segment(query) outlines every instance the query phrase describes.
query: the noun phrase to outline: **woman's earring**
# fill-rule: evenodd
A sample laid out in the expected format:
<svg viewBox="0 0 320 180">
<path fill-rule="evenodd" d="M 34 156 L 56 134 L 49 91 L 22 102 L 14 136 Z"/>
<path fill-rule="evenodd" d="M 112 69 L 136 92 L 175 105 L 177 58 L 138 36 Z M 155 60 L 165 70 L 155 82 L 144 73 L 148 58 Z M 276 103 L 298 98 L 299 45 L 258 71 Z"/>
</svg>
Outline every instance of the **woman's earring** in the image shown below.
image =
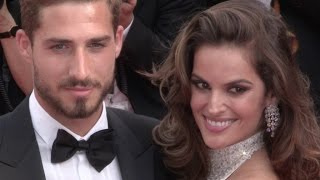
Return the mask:
<svg viewBox="0 0 320 180">
<path fill-rule="evenodd" d="M 267 128 L 266 131 L 270 133 L 271 133 L 271 137 L 273 137 L 275 136 L 275 132 L 277 128 L 279 125 L 280 121 L 280 117 L 279 108 L 277 106 L 273 105 L 268 105 L 270 106 L 267 106 L 264 112 L 265 112 L 265 119 L 267 124 Z"/>
</svg>

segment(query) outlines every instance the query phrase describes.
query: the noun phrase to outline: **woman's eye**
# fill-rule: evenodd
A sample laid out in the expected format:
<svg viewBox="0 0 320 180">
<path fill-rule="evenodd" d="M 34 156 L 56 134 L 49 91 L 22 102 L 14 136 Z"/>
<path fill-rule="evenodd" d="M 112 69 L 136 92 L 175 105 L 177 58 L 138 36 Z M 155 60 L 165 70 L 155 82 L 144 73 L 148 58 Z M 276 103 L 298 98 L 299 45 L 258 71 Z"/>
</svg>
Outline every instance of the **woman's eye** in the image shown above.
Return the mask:
<svg viewBox="0 0 320 180">
<path fill-rule="evenodd" d="M 191 80 L 192 83 L 196 88 L 201 89 L 210 89 L 210 87 L 208 83 L 202 81 L 196 80 Z"/>
<path fill-rule="evenodd" d="M 210 86 L 206 83 L 202 82 L 200 83 L 198 83 L 197 86 L 198 88 L 203 89 L 208 89 L 209 87 Z"/>
<path fill-rule="evenodd" d="M 234 87 L 229 90 L 229 91 L 234 94 L 240 94 L 246 91 L 247 89 L 248 88 L 240 87 Z"/>
</svg>

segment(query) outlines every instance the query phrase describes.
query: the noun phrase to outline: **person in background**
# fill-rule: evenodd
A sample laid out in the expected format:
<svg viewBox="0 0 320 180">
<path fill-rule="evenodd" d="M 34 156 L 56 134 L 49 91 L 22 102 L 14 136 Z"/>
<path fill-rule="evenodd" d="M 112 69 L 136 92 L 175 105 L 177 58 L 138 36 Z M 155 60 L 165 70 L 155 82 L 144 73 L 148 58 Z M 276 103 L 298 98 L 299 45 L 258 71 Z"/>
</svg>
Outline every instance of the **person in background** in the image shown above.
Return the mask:
<svg viewBox="0 0 320 180">
<path fill-rule="evenodd" d="M 306 76 L 302 74 L 296 60 L 292 42 L 292 37 L 282 18 L 272 10 L 260 2 L 249 0 L 230 0 L 218 4 L 196 15 L 181 31 L 177 37 L 166 61 L 154 74 L 149 74 L 155 83 L 160 84 L 160 88 L 168 108 L 169 112 L 154 130 L 154 140 L 161 147 L 165 165 L 179 179 L 197 180 L 202 179 L 214 180 L 237 179 L 257 179 L 261 180 L 286 179 L 320 179 L 320 132 L 315 113 L 313 101 L 309 93 L 309 82 Z"/>
<path fill-rule="evenodd" d="M 315 102 L 317 114 L 320 115 L 320 72 L 318 67 L 320 66 L 319 59 L 320 61 L 320 45 L 319 47 L 320 39 L 320 24 L 319 17 L 320 1 L 308 0 L 279 0 L 279 12 L 284 19 L 288 24 L 290 28 L 295 35 L 297 39 L 297 60 L 303 72 L 309 76 L 311 82 L 310 87 L 311 93 Z"/>
<path fill-rule="evenodd" d="M 119 9 L 121 1 L 117 0 L 21 0 L 21 6 L 22 26 L 23 30 L 18 30 L 16 37 L 21 53 L 33 69 L 34 88 L 31 94 L 12 112 L 0 117 L 0 179 L 15 180 L 52 180 L 71 179 L 102 180 L 109 179 L 116 180 L 167 179 L 161 177 L 165 171 L 160 169 L 161 161 L 155 161 L 157 154 L 153 146 L 151 130 L 159 122 L 155 119 L 137 115 L 117 109 L 106 108 L 103 99 L 110 89 L 114 80 L 115 60 L 121 51 L 123 27 L 118 24 Z"/>
<path fill-rule="evenodd" d="M 11 1 L 4 0 L 2 5 L 0 9 L 0 43 L 1 41 L 0 50 L 0 115 L 2 115 L 12 111 L 25 97 L 25 93 L 29 94 L 27 89 L 32 89 L 31 66 L 21 59 L 24 57 L 22 57 L 19 51 L 14 37 L 16 32 L 19 28 L 20 22 L 20 15 L 19 4 L 17 0 L 9 0 Z"/>
<path fill-rule="evenodd" d="M 163 117 L 167 110 L 160 96 L 158 88 L 152 85 L 151 82 L 140 73 L 146 71 L 151 72 L 153 65 L 161 64 L 165 58 L 173 40 L 180 28 L 183 22 L 187 21 L 192 14 L 197 10 L 199 5 L 193 0 L 124 0 L 121 6 L 120 23 L 125 29 L 125 34 L 123 46 L 121 53 L 116 62 L 116 86 L 113 94 L 106 97 L 106 101 L 107 105 L 121 108 L 132 111 L 138 114 L 142 114 L 160 119 Z"/>
</svg>

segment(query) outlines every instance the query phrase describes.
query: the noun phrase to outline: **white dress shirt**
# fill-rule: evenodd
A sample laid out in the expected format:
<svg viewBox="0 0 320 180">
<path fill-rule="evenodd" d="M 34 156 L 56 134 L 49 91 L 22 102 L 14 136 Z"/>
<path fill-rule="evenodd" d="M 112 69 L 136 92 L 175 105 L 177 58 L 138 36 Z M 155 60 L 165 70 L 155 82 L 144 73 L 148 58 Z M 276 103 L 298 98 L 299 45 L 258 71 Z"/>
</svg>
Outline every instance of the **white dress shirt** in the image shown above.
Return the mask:
<svg viewBox="0 0 320 180">
<path fill-rule="evenodd" d="M 106 166 L 100 173 L 93 168 L 89 163 L 86 157 L 85 152 L 79 151 L 76 153 L 69 159 L 61 163 L 51 163 L 51 153 L 52 145 L 56 137 L 58 129 L 62 129 L 66 131 L 73 136 L 76 140 L 88 140 L 91 135 L 96 132 L 108 128 L 108 122 L 106 114 L 105 104 L 103 102 L 103 110 L 101 115 L 99 119 L 92 129 L 83 137 L 79 136 L 68 129 L 51 117 L 40 105 L 35 97 L 34 92 L 32 92 L 29 101 L 29 105 L 32 121 L 36 136 L 36 138 L 39 148 L 46 179 L 47 180 L 122 180 L 119 165 L 116 157 L 108 166 Z"/>
</svg>

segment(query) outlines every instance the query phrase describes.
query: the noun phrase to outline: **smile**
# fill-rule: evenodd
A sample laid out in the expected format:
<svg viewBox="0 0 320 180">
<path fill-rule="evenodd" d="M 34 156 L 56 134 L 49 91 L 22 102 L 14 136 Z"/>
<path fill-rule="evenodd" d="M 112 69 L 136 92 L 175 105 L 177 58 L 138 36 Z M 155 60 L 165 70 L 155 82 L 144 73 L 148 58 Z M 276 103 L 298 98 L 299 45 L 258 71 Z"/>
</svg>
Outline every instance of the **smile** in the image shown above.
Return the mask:
<svg viewBox="0 0 320 180">
<path fill-rule="evenodd" d="M 220 121 L 215 121 L 207 119 L 205 120 L 212 126 L 222 127 L 229 126 L 233 121 L 234 120 Z"/>
<path fill-rule="evenodd" d="M 213 120 L 209 119 L 208 118 L 204 116 L 206 124 L 205 122 L 205 125 L 206 127 L 210 132 L 219 133 L 225 130 L 229 127 L 237 120 L 234 119 L 227 118 L 229 119 L 227 119 L 225 118 L 217 120 L 218 119 Z"/>
</svg>

